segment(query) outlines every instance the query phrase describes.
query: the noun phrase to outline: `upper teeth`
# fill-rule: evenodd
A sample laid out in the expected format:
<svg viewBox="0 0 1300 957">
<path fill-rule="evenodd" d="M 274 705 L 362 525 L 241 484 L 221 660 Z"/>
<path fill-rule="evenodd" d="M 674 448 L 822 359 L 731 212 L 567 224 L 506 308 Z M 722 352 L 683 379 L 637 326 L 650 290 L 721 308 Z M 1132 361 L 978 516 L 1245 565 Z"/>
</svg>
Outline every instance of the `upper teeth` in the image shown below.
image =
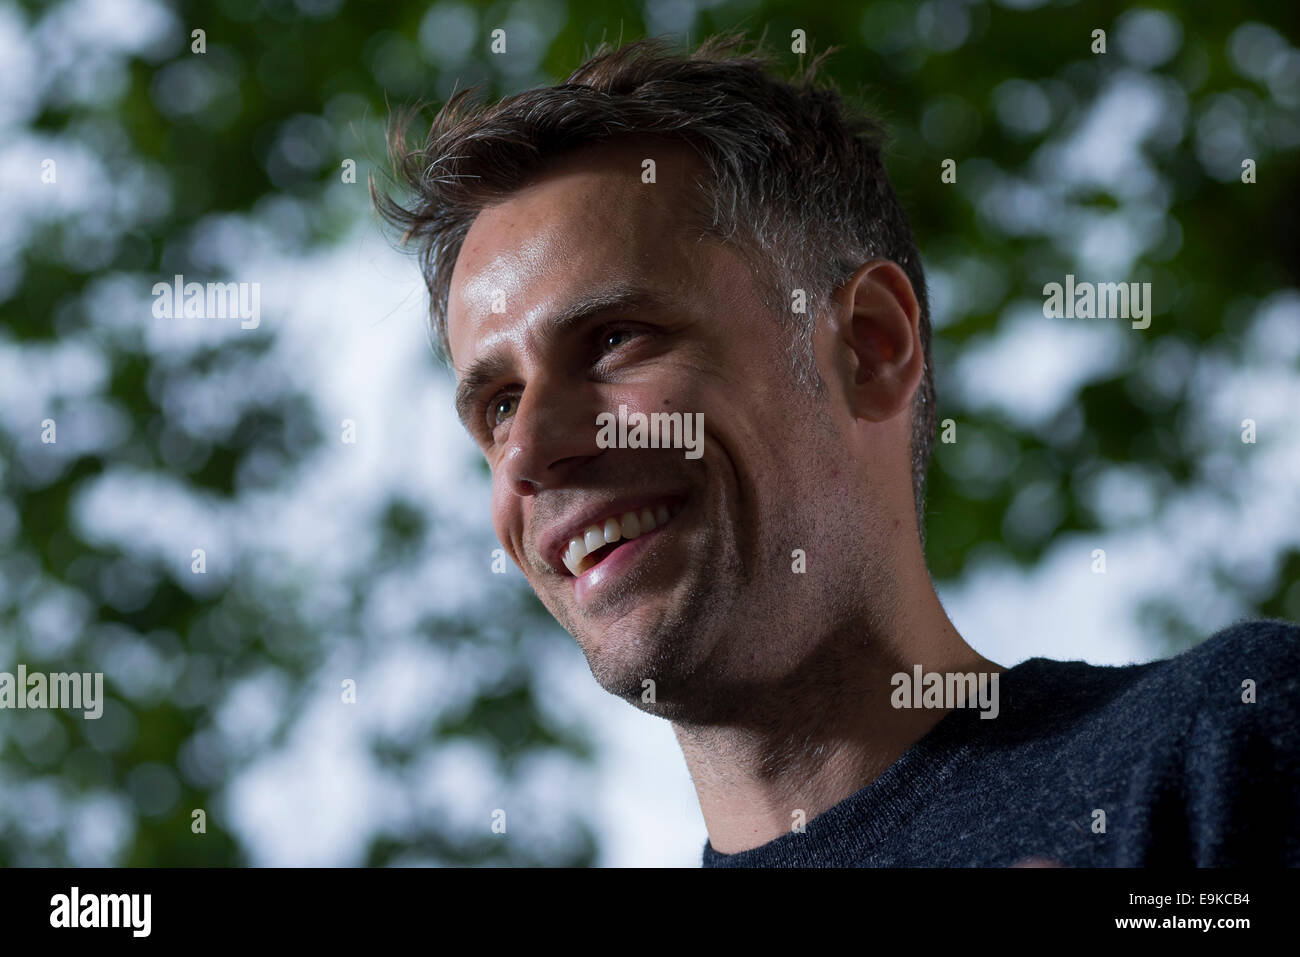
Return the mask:
<svg viewBox="0 0 1300 957">
<path fill-rule="evenodd" d="M 590 525 L 579 535 L 571 539 L 562 559 L 566 568 L 574 575 L 578 575 L 591 564 L 585 560 L 603 547 L 624 538 L 633 539 L 667 523 L 680 509 L 680 503 L 672 506 L 661 504 L 654 508 L 645 507 L 637 511 L 627 511 L 617 518 L 611 516 L 600 523 Z"/>
</svg>

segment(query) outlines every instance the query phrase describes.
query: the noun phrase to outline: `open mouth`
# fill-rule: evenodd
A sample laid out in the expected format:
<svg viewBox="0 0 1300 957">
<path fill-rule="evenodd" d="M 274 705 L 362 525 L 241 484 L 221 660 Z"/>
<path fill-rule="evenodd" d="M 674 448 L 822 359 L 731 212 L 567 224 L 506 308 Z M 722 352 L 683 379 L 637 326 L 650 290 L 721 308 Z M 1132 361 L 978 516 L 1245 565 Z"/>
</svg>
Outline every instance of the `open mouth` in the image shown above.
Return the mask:
<svg viewBox="0 0 1300 957">
<path fill-rule="evenodd" d="M 623 513 L 589 525 L 581 534 L 571 539 L 562 559 L 566 568 L 576 577 L 598 564 L 621 545 L 664 526 L 682 509 L 682 502 L 674 502 Z"/>
</svg>

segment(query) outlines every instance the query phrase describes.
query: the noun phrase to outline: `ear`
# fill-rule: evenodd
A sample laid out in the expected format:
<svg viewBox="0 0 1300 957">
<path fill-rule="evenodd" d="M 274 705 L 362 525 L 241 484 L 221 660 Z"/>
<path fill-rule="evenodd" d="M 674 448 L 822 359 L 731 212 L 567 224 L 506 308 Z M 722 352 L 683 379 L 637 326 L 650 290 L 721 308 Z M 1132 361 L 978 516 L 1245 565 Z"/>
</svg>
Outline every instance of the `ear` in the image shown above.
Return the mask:
<svg viewBox="0 0 1300 957">
<path fill-rule="evenodd" d="M 858 417 L 875 422 L 884 422 L 908 408 L 922 377 L 924 356 L 919 327 L 919 305 L 908 275 L 893 261 L 877 259 L 863 265 L 835 291 L 832 323 L 835 337 L 836 363 L 850 409 Z"/>
</svg>

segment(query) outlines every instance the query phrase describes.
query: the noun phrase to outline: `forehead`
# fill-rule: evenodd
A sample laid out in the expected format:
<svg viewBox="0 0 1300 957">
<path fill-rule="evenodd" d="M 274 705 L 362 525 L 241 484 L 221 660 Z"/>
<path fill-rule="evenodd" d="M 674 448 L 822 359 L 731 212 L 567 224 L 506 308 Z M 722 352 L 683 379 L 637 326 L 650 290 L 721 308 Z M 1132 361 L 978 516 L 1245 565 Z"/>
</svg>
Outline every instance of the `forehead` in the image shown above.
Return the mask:
<svg viewBox="0 0 1300 957">
<path fill-rule="evenodd" d="M 448 334 L 454 363 L 459 370 L 487 348 L 502 345 L 502 340 L 526 335 L 529 329 L 572 302 L 621 282 L 657 289 L 670 298 L 697 280 L 698 257 L 690 254 L 699 232 L 691 227 L 696 196 L 693 183 L 702 166 L 685 146 L 642 141 L 587 149 L 561 162 L 532 184 L 480 212 L 468 232 L 453 270 L 448 299 Z M 643 183 L 643 160 L 655 161 L 655 183 Z"/>
</svg>

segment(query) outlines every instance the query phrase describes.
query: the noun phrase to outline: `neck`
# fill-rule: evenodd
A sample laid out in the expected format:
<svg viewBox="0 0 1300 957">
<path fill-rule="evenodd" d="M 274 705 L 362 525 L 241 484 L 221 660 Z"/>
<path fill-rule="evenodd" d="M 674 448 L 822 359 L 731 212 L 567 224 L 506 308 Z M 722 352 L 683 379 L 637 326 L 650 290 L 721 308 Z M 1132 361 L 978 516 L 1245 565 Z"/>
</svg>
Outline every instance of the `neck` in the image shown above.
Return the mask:
<svg viewBox="0 0 1300 957">
<path fill-rule="evenodd" d="M 809 820 L 871 783 L 948 712 L 945 708 L 896 708 L 890 703 L 892 677 L 920 665 L 924 672 L 998 672 L 1005 670 L 970 649 L 947 617 L 927 577 L 919 601 L 907 602 L 890 623 L 871 626 L 862 621 L 818 639 L 792 672 L 748 690 L 753 706 L 743 714 L 718 725 L 675 721 L 674 728 L 695 786 L 712 846 L 722 854 L 752 849 L 789 832 L 795 823 Z"/>
</svg>

